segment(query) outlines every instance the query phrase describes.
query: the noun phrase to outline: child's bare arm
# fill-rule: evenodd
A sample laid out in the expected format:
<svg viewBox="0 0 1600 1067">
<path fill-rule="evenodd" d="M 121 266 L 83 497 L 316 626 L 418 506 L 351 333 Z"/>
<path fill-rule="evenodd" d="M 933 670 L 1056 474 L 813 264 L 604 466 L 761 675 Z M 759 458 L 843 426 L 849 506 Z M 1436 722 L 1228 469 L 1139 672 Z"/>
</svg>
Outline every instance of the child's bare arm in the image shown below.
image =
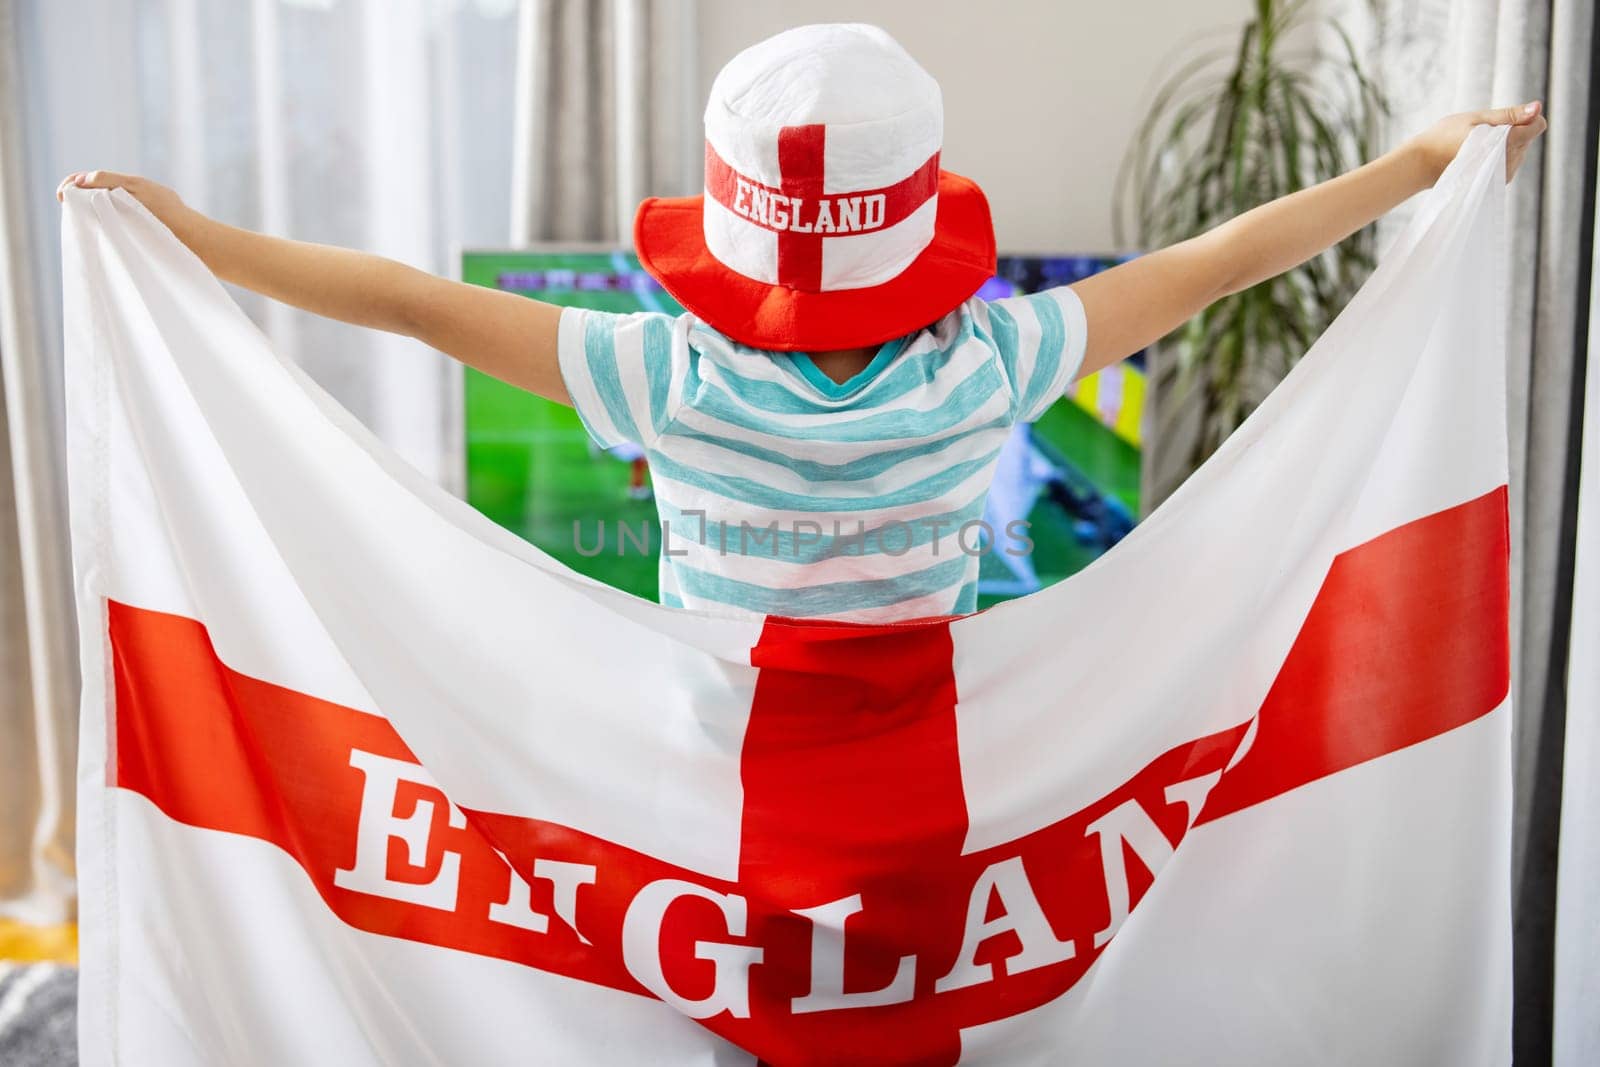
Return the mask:
<svg viewBox="0 0 1600 1067">
<path fill-rule="evenodd" d="M 62 184 L 88 188 L 123 188 L 142 202 L 220 278 L 322 316 L 414 337 L 450 356 L 519 387 L 561 403 L 570 403 L 556 362 L 558 307 L 516 295 L 443 279 L 383 257 L 335 247 L 273 237 L 220 223 L 186 206 L 172 190 L 137 176 L 98 171 L 69 176 Z"/>
<path fill-rule="evenodd" d="M 1450 116 L 1409 142 L 1358 169 L 1251 210 L 1199 236 L 1133 260 L 1073 284 L 1087 317 L 1087 351 L 1077 377 L 1084 377 L 1147 347 L 1218 299 L 1247 288 L 1302 263 L 1365 226 L 1435 181 L 1475 124 L 1515 125 L 1508 146 L 1507 179 L 1514 174 L 1529 146 L 1547 125 L 1536 103 L 1521 107 Z"/>
</svg>

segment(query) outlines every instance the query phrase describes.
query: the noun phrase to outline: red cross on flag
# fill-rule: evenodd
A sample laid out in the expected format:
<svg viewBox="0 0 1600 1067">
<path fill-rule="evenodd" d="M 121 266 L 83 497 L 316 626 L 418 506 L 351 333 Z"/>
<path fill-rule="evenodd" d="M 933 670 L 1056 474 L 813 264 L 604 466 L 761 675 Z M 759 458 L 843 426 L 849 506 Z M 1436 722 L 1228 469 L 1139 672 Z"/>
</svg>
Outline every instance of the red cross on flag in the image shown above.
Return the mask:
<svg viewBox="0 0 1600 1067">
<path fill-rule="evenodd" d="M 82 1062 L 94 1064 L 812 1064 L 1505 1063 L 1509 1057 L 1510 989 L 1506 460 L 1503 363 L 1504 130 L 1479 129 L 1341 318 L 1215 458 L 1103 560 L 1052 589 L 972 617 L 875 627 L 674 612 L 583 580 L 416 475 L 266 342 L 201 264 L 126 193 L 68 191 L 65 222 L 72 527 L 84 660 L 81 798 Z M 816 258 L 801 234 L 782 261 L 812 271 Z"/>
<path fill-rule="evenodd" d="M 775 188 L 744 174 L 722 158 L 709 140 L 706 147 L 707 233 L 723 238 L 730 262 L 745 262 L 748 276 L 806 292 L 861 287 L 895 274 L 920 252 L 931 236 L 939 182 L 939 154 L 937 150 L 905 178 L 883 187 L 860 190 L 831 190 L 827 178 L 827 127 L 824 123 L 780 127 L 776 138 L 779 182 Z"/>
</svg>

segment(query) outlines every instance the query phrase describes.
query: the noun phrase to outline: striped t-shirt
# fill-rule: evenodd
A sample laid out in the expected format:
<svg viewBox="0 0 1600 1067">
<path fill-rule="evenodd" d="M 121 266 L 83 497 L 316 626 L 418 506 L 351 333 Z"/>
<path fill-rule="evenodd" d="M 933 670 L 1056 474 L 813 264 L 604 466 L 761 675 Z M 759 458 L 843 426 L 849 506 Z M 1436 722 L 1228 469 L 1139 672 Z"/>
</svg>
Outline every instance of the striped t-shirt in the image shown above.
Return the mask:
<svg viewBox="0 0 1600 1067">
<path fill-rule="evenodd" d="M 1074 379 L 1085 351 L 1085 319 L 1078 297 L 1065 286 L 1034 294 L 989 301 L 974 297 L 928 328 L 884 344 L 864 370 L 843 384 L 834 383 L 804 354 L 771 352 L 735 342 L 690 314 L 618 314 L 568 308 L 561 315 L 558 346 L 561 372 L 580 420 L 602 447 L 637 443 L 648 457 L 661 522 L 660 595 L 666 605 L 875 621 L 974 612 L 981 555 L 989 551 L 1025 551 L 1030 545 L 1023 530 L 985 530 L 981 517 L 1000 451 L 1014 423 L 1037 419 Z"/>
</svg>

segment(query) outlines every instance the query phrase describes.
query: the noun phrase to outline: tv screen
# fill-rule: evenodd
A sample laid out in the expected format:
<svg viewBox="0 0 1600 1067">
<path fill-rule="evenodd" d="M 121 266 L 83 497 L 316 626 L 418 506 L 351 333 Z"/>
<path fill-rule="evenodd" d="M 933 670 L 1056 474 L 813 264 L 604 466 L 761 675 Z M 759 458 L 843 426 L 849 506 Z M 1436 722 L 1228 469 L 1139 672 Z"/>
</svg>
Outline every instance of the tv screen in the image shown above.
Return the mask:
<svg viewBox="0 0 1600 1067">
<path fill-rule="evenodd" d="M 618 529 L 650 531 L 656 522 L 646 457 L 636 448 L 601 450 L 590 440 L 573 411 L 466 368 L 462 395 L 466 500 L 480 511 L 581 573 L 653 600 L 657 596 L 656 535 L 642 551 L 637 541 L 615 544 Z M 1026 519 L 1035 550 L 1026 557 L 991 551 L 983 557 L 979 586 L 980 607 L 1037 590 L 1079 570 L 1125 535 L 1137 519 L 1144 378 L 1142 357 L 1138 356 L 1080 381 L 1035 424 L 1017 427 L 1003 450 L 984 519 L 997 531 L 1015 519 Z M 465 281 L 564 305 L 620 312 L 652 310 L 676 314 L 683 309 L 624 251 L 570 247 L 511 251 L 467 251 L 462 255 L 461 276 Z M 997 273 L 979 293 L 992 299 L 1071 283 L 1119 261 L 1119 257 L 1093 255 L 1001 256 Z M 599 550 L 602 525 L 609 539 Z"/>
</svg>

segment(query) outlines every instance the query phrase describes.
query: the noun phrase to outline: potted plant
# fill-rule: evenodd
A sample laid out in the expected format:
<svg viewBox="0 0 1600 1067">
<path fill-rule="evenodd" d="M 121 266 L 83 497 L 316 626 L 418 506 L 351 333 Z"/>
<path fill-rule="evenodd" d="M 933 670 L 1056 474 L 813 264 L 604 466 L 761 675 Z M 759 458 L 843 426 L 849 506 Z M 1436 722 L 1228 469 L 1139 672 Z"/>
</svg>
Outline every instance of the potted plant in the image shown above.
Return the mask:
<svg viewBox="0 0 1600 1067">
<path fill-rule="evenodd" d="M 1157 248 L 1197 235 L 1251 208 L 1338 175 L 1370 158 L 1381 118 L 1389 112 L 1385 97 L 1364 70 L 1355 45 L 1337 21 L 1318 13 L 1309 0 L 1256 0 L 1252 19 L 1243 26 L 1235 45 L 1202 53 L 1177 70 L 1161 87 L 1123 162 L 1115 207 L 1118 240 L 1123 243 L 1124 219 L 1131 219 L 1138 248 Z M 1370 226 L 1300 267 L 1216 302 L 1165 340 L 1151 354 L 1151 383 L 1159 404 L 1151 437 L 1167 449 L 1166 471 L 1146 480 L 1147 496 L 1163 496 L 1205 460 L 1263 399 L 1334 318 L 1371 271 L 1376 253 L 1374 229 Z"/>
</svg>

